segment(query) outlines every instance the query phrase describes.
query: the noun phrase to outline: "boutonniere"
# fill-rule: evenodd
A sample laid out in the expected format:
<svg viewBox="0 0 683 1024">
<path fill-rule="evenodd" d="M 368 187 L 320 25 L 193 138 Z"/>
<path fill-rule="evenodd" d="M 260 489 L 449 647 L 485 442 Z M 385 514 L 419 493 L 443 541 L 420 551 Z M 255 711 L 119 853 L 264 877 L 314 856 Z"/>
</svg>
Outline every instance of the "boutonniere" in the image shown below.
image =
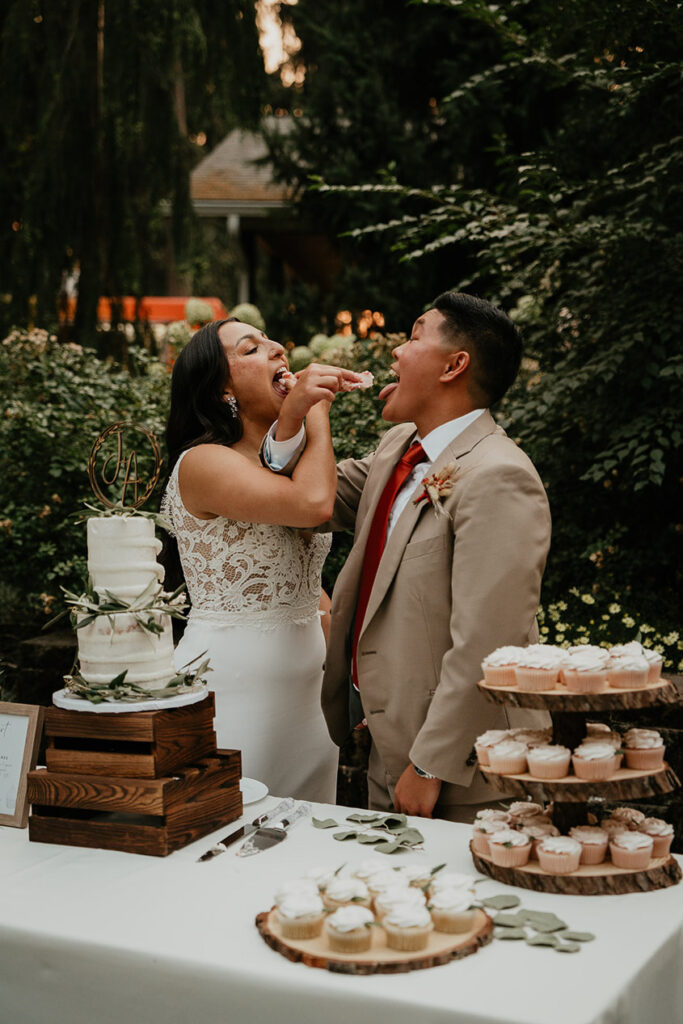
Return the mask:
<svg viewBox="0 0 683 1024">
<path fill-rule="evenodd" d="M 441 503 L 452 493 L 457 473 L 456 463 L 449 463 L 436 473 L 426 476 L 421 481 L 424 489 L 414 500 L 414 504 L 418 505 L 426 499 L 430 502 L 436 514 L 450 516 Z"/>
</svg>

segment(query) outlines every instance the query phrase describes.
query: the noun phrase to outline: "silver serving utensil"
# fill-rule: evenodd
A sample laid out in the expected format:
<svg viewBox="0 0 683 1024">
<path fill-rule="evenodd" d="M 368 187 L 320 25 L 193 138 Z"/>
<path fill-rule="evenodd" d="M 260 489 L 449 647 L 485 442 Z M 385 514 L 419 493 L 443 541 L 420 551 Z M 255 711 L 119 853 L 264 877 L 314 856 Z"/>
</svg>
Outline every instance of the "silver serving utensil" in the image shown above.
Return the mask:
<svg viewBox="0 0 683 1024">
<path fill-rule="evenodd" d="M 277 845 L 287 837 L 288 830 L 298 819 L 311 815 L 312 805 L 305 801 L 294 808 L 286 817 L 279 820 L 271 819 L 272 823 L 258 828 L 245 841 L 237 852 L 238 857 L 250 856 Z"/>
<path fill-rule="evenodd" d="M 288 798 L 278 803 L 274 808 L 235 830 L 210 848 L 198 858 L 196 862 L 204 862 L 213 858 L 226 851 L 229 846 L 243 838 L 250 835 L 260 827 L 273 820 L 277 821 L 295 805 L 295 799 Z"/>
</svg>

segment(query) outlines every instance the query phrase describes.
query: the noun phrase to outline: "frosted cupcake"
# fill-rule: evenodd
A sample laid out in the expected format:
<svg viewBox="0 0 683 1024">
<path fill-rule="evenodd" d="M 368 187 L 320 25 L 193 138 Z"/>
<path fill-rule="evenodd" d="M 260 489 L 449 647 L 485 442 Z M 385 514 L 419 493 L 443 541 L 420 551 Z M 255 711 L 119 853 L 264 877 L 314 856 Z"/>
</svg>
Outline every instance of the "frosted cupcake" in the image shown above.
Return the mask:
<svg viewBox="0 0 683 1024">
<path fill-rule="evenodd" d="M 426 906 L 426 898 L 422 890 L 412 886 L 398 885 L 396 887 L 388 889 L 376 897 L 374 903 L 377 919 L 380 921 L 396 906 L 403 903 L 420 906 Z"/>
<path fill-rule="evenodd" d="M 430 913 L 425 906 L 421 906 L 403 903 L 395 906 L 384 918 L 383 923 L 387 939 L 387 944 L 390 948 L 408 952 L 421 950 L 426 947 L 430 933 L 434 927 Z"/>
<path fill-rule="evenodd" d="M 494 864 L 504 867 L 515 867 L 524 865 L 528 862 L 531 850 L 531 839 L 521 832 L 510 829 L 502 829 L 489 837 L 490 857 Z"/>
<path fill-rule="evenodd" d="M 520 825 L 518 830 L 529 837 L 532 843 L 530 855 L 530 860 L 538 859 L 537 854 L 538 845 L 543 839 L 559 835 L 559 830 L 551 823 L 536 824 L 530 823 L 528 824 Z"/>
<path fill-rule="evenodd" d="M 356 877 L 367 883 L 368 878 L 372 875 L 377 873 L 382 869 L 380 856 L 376 855 L 374 859 L 370 858 L 364 860 L 358 865 L 352 869 L 351 874 Z"/>
<path fill-rule="evenodd" d="M 474 877 L 465 873 L 448 872 L 436 875 L 433 879 L 428 890 L 430 897 L 440 891 L 447 889 L 458 889 L 471 896 L 474 894 L 476 881 Z"/>
<path fill-rule="evenodd" d="M 653 837 L 642 832 L 630 832 L 618 833 L 612 837 L 609 844 L 610 853 L 613 864 L 619 867 L 640 870 L 647 868 L 653 852 L 654 844 Z"/>
<path fill-rule="evenodd" d="M 600 731 L 589 731 L 582 741 L 583 744 L 596 743 L 608 743 L 616 750 L 620 749 L 622 744 L 622 738 L 619 732 L 610 729 L 607 727 Z"/>
<path fill-rule="evenodd" d="M 516 684 L 518 689 L 526 692 L 533 691 L 541 691 L 553 689 L 558 683 L 560 669 L 565 661 L 565 653 L 562 649 L 549 645 L 535 645 L 533 649 L 525 649 L 515 669 Z"/>
<path fill-rule="evenodd" d="M 325 931 L 330 949 L 336 952 L 351 954 L 369 950 L 372 943 L 372 927 L 374 920 L 372 912 L 363 906 L 342 906 L 328 916 L 325 922 Z"/>
<path fill-rule="evenodd" d="M 415 864 L 406 864 L 396 868 L 396 873 L 401 883 L 406 884 L 411 887 L 421 890 L 430 884 L 434 877 L 431 869 L 425 865 Z"/>
<path fill-rule="evenodd" d="M 527 756 L 528 770 L 531 775 L 543 779 L 557 779 L 565 777 L 569 772 L 571 757 L 570 749 L 561 745 L 549 745 L 538 747 L 528 750 Z"/>
<path fill-rule="evenodd" d="M 319 895 L 308 895 L 304 893 L 290 895 L 277 906 L 276 914 L 284 937 L 294 939 L 307 939 L 316 937 L 321 934 L 324 917 L 324 910 L 323 903 Z"/>
<path fill-rule="evenodd" d="M 352 904 L 369 907 L 371 902 L 367 885 L 360 879 L 352 877 L 336 877 L 331 880 L 322 895 L 324 906 L 329 909 L 335 909 L 342 906 Z"/>
<path fill-rule="evenodd" d="M 506 740 L 492 747 L 489 752 L 490 768 L 498 774 L 521 774 L 527 771 L 527 749 L 525 745 L 513 740 Z"/>
<path fill-rule="evenodd" d="M 589 648 L 583 648 L 568 654 L 563 669 L 563 679 L 568 691 L 578 693 L 599 693 L 607 688 L 607 673 L 606 668 L 609 658 L 609 654 L 601 649 Z"/>
<path fill-rule="evenodd" d="M 367 886 L 370 898 L 374 901 L 381 894 L 401 884 L 408 888 L 408 882 L 400 877 L 398 873 L 390 869 L 382 870 L 376 872 L 367 879 Z"/>
<path fill-rule="evenodd" d="M 612 809 L 609 815 L 609 820 L 622 823 L 630 830 L 637 831 L 642 823 L 645 819 L 645 813 L 636 808 L 625 806 L 621 806 Z"/>
<path fill-rule="evenodd" d="M 618 760 L 613 746 L 608 743 L 584 743 L 575 749 L 572 758 L 573 769 L 577 777 L 585 780 L 598 781 L 610 779 L 617 770 Z"/>
<path fill-rule="evenodd" d="M 503 809 L 489 808 L 484 808 L 476 812 L 475 819 L 475 824 L 482 821 L 505 824 L 509 822 L 510 816 L 508 811 Z"/>
<path fill-rule="evenodd" d="M 642 654 L 648 662 L 648 684 L 653 684 L 658 682 L 661 677 L 663 662 L 663 658 L 661 654 L 651 648 L 643 647 Z"/>
<path fill-rule="evenodd" d="M 496 649 L 483 660 L 482 667 L 485 682 L 493 686 L 515 686 L 515 666 L 524 648 L 512 646 L 503 646 Z"/>
<path fill-rule="evenodd" d="M 508 807 L 509 820 L 512 825 L 527 822 L 530 818 L 546 817 L 549 823 L 550 819 L 545 813 L 545 809 L 541 804 L 530 801 L 513 801 Z"/>
<path fill-rule="evenodd" d="M 674 826 L 662 819 L 653 817 L 645 818 L 639 827 L 639 830 L 653 839 L 653 845 L 652 856 L 656 858 L 665 857 L 669 855 L 674 834 Z"/>
<path fill-rule="evenodd" d="M 643 688 L 647 685 L 649 670 L 649 664 L 643 654 L 622 654 L 615 656 L 611 656 L 607 669 L 607 675 L 609 686 L 620 689 L 638 689 Z"/>
<path fill-rule="evenodd" d="M 488 857 L 490 853 L 489 842 L 489 837 L 505 827 L 505 823 L 492 821 L 475 821 L 473 828 L 472 848 L 475 852 Z"/>
<path fill-rule="evenodd" d="M 276 891 L 274 901 L 276 906 L 290 897 L 295 897 L 301 895 L 314 896 L 320 894 L 317 886 L 313 879 L 299 878 L 283 882 Z"/>
<path fill-rule="evenodd" d="M 627 731 L 624 737 L 624 751 L 625 761 L 628 768 L 639 770 L 652 770 L 662 768 L 664 764 L 665 745 L 661 734 L 655 730 L 633 728 Z"/>
<path fill-rule="evenodd" d="M 538 844 L 537 853 L 539 864 L 542 870 L 550 874 L 568 874 L 578 869 L 580 862 L 582 851 L 581 843 L 576 839 L 569 836 L 558 836 L 545 838 Z"/>
<path fill-rule="evenodd" d="M 447 933 L 462 933 L 472 930 L 476 917 L 476 909 L 471 906 L 471 898 L 462 888 L 454 889 L 445 888 L 435 893 L 430 899 L 429 908 L 435 931 Z"/>
<path fill-rule="evenodd" d="M 611 840 L 614 836 L 628 832 L 630 829 L 627 823 L 611 818 L 607 818 L 602 820 L 599 827 L 607 834 L 609 840 Z"/>
<path fill-rule="evenodd" d="M 537 746 L 548 745 L 552 740 L 552 727 L 541 729 L 532 729 L 516 728 L 510 730 L 511 738 L 516 741 L 524 743 L 530 749 Z"/>
<path fill-rule="evenodd" d="M 599 827 L 586 825 L 587 826 L 575 826 L 570 829 L 569 836 L 579 842 L 581 846 L 580 863 L 590 865 L 602 863 L 606 857 L 609 838 L 605 830 Z"/>
<path fill-rule="evenodd" d="M 490 748 L 501 742 L 511 738 L 508 730 L 488 730 L 476 739 L 474 745 L 475 752 L 480 765 L 490 766 Z"/>
</svg>

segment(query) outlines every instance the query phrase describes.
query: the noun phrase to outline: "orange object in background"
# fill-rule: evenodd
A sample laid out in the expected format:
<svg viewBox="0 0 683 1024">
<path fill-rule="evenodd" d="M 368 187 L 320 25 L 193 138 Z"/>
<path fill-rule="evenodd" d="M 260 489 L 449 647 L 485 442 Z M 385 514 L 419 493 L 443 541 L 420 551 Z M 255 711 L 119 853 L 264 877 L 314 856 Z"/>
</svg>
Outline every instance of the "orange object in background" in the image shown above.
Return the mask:
<svg viewBox="0 0 683 1024">
<path fill-rule="evenodd" d="M 185 319 L 185 308 L 190 296 L 148 296 L 140 299 L 138 314 L 138 318 L 152 324 L 164 324 Z M 136 298 L 132 296 L 125 296 L 115 301 L 120 305 L 120 319 L 125 322 L 134 322 L 136 318 Z M 228 317 L 228 312 L 220 299 L 212 297 L 191 296 L 213 308 L 215 320 Z M 112 323 L 111 298 L 103 297 L 98 301 L 97 318 L 100 323 Z M 76 306 L 76 299 L 69 299 L 67 305 L 67 317 L 69 323 L 73 323 Z"/>
</svg>

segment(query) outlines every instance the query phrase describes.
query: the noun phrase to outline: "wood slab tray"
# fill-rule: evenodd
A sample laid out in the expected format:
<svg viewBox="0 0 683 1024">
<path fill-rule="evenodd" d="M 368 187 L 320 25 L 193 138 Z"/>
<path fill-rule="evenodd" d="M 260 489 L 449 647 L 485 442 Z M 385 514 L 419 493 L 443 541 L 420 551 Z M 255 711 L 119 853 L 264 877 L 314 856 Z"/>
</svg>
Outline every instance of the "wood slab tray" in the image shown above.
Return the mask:
<svg viewBox="0 0 683 1024">
<path fill-rule="evenodd" d="M 501 867 L 493 863 L 491 859 L 474 851 L 470 841 L 470 850 L 476 868 L 481 872 L 500 882 L 522 888 L 545 892 L 578 895 L 599 895 L 622 894 L 643 891 L 650 891 L 678 884 L 683 876 L 680 866 L 673 856 L 652 859 L 647 869 L 636 871 L 617 867 L 608 861 L 598 865 L 581 865 L 577 871 L 570 874 L 552 875 L 543 871 L 536 860 L 520 867 Z"/>
<path fill-rule="evenodd" d="M 600 693 L 572 693 L 563 686 L 558 686 L 550 690 L 528 692 L 520 690 L 515 686 L 493 686 L 482 680 L 476 685 L 491 702 L 525 708 L 545 709 L 550 711 L 583 712 L 587 713 L 613 709 L 640 709 L 659 704 L 676 704 L 681 701 L 676 688 L 669 680 L 662 678 L 658 682 L 641 689 L 622 689 L 609 687 Z"/>
<path fill-rule="evenodd" d="M 284 939 L 274 909 L 257 914 L 255 922 L 260 934 L 270 947 L 291 961 L 339 973 L 362 975 L 381 973 L 403 973 L 442 965 L 454 960 L 476 953 L 479 948 L 489 943 L 493 936 L 493 921 L 487 914 L 478 909 L 474 928 L 465 933 L 451 934 L 431 931 L 426 949 L 410 953 L 387 948 L 384 929 L 380 927 L 372 927 L 373 937 L 372 946 L 367 952 L 350 954 L 337 953 L 330 950 L 325 935 L 306 940 Z"/>
<path fill-rule="evenodd" d="M 524 796 L 538 794 L 541 788 L 547 798 L 562 802 L 584 802 L 590 797 L 598 796 L 612 800 L 630 800 L 655 797 L 672 792 L 680 787 L 680 782 L 671 768 L 666 763 L 662 769 L 650 772 L 620 767 L 609 780 L 600 781 L 579 779 L 575 774 L 552 780 L 542 779 L 527 773 L 505 775 L 494 772 L 490 767 L 478 765 L 480 772 L 491 786 L 505 793 Z"/>
</svg>

